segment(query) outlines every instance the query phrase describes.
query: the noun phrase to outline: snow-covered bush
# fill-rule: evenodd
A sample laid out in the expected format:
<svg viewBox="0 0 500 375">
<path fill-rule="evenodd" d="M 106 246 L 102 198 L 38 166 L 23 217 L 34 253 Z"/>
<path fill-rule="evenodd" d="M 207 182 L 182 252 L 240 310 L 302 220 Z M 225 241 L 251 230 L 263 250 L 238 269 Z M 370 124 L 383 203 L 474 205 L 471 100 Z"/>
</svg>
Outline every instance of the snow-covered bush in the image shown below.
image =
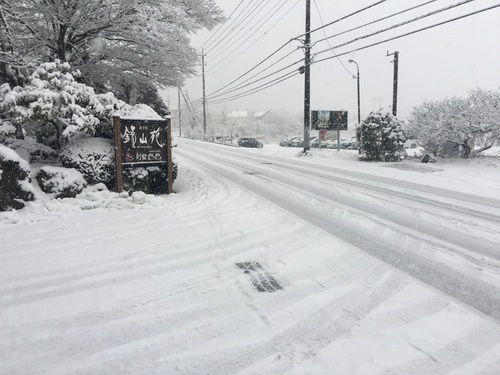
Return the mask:
<svg viewBox="0 0 500 375">
<path fill-rule="evenodd" d="M 148 194 L 163 194 L 167 192 L 167 172 L 165 167 L 142 167 L 138 168 L 127 168 L 123 170 L 123 188 L 130 193 L 138 191 L 141 191 Z M 177 174 L 177 163 L 173 163 L 172 179 L 175 181 Z"/>
<path fill-rule="evenodd" d="M 6 138 L 11 137 L 15 137 L 16 131 L 16 127 L 9 121 L 0 119 L 0 141 Z"/>
<path fill-rule="evenodd" d="M 73 198 L 84 190 L 87 184 L 81 173 L 72 168 L 64 168 L 52 166 L 45 166 L 40 168 L 36 175 L 36 178 L 42 191 L 56 198 Z"/>
<path fill-rule="evenodd" d="M 406 140 L 402 128 L 403 123 L 390 113 L 372 112 L 359 126 L 357 130 L 360 134 L 361 141 L 360 146 L 360 154 L 364 156 L 365 160 L 398 161 L 405 157 L 404 144 Z"/>
<path fill-rule="evenodd" d="M 96 94 L 93 88 L 77 81 L 79 71 L 71 72 L 70 64 L 58 60 L 41 64 L 28 78 L 24 87 L 17 86 L 12 89 L 6 84 L 1 86 L 2 98 L 0 102 L 0 110 L 9 115 L 12 123 L 24 126 L 31 125 L 29 130 L 36 136 L 39 132 L 39 138 L 44 140 L 53 135 L 58 147 L 61 142 L 61 137 L 68 137 L 77 133 L 86 133 L 92 135 L 98 130 L 102 120 L 110 124 L 112 115 L 115 110 L 133 111 L 132 107 L 116 98 L 112 93 L 102 94 Z"/>
<path fill-rule="evenodd" d="M 24 207 L 26 202 L 34 199 L 33 188 L 30 182 L 30 168 L 28 163 L 24 160 L 13 150 L 5 146 L 0 144 L 0 211 L 5 211 L 15 209 L 20 209 Z"/>
<path fill-rule="evenodd" d="M 67 168 L 73 168 L 80 172 L 88 183 L 92 185 L 100 183 L 103 183 L 110 188 L 114 187 L 115 170 L 114 153 L 114 147 L 111 139 L 99 138 L 81 138 L 70 140 L 62 149 L 60 153 L 60 159 L 63 166 Z"/>
<path fill-rule="evenodd" d="M 30 137 L 26 137 L 23 139 L 7 138 L 2 143 L 14 150 L 24 159 L 29 162 L 38 162 L 46 160 L 57 159 L 57 153 L 53 148 L 49 147 L 37 142 L 34 138 Z"/>
</svg>

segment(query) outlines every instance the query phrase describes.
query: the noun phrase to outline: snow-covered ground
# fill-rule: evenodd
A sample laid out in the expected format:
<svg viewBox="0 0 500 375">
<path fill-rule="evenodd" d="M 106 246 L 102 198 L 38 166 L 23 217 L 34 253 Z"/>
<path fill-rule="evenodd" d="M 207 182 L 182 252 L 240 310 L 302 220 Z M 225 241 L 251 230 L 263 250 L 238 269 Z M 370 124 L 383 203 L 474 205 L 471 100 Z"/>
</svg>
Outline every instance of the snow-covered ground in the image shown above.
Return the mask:
<svg viewBox="0 0 500 375">
<path fill-rule="evenodd" d="M 179 176 L 174 185 L 175 194 L 155 197 L 137 193 L 130 197 L 90 187 L 75 199 L 51 200 L 42 194 L 24 210 L 0 213 L 0 374 L 455 374 L 500 374 L 500 327 L 497 306 L 485 306 L 478 301 L 479 310 L 465 302 L 468 293 L 451 296 L 430 281 L 423 281 L 408 269 L 381 260 L 364 250 L 363 238 L 347 239 L 307 217 L 307 207 L 331 223 L 354 223 L 367 232 L 366 241 L 378 246 L 393 235 L 402 251 L 429 259 L 443 277 L 451 275 L 478 283 L 477 290 L 493 292 L 483 298 L 496 304 L 500 281 L 500 255 L 494 245 L 499 243 L 500 163 L 497 157 L 423 165 L 416 160 L 388 164 L 358 162 L 353 151 L 313 150 L 310 156 L 297 158 L 299 150 L 268 145 L 261 149 L 235 149 L 183 140 L 174 152 L 179 162 Z M 390 220 L 415 212 L 421 224 L 411 230 Z M 386 217 L 348 208 L 349 199 L 365 208 L 383 206 Z M 404 199 L 410 188 L 416 191 L 411 207 L 391 207 Z M 477 248 L 460 248 L 460 241 L 477 241 Z M 216 171 L 209 166 L 210 153 L 220 160 Z M 433 227 L 444 227 L 443 237 L 431 233 Z M 394 200 L 379 201 L 394 190 Z M 287 190 L 286 179 L 299 180 Z M 283 195 L 296 202 L 287 208 Z M 328 194 L 338 194 L 339 201 L 329 201 Z M 278 167 L 285 165 L 275 180 L 272 176 Z M 302 170 L 311 166 L 310 180 Z M 299 186 L 312 186 L 309 194 Z"/>
</svg>

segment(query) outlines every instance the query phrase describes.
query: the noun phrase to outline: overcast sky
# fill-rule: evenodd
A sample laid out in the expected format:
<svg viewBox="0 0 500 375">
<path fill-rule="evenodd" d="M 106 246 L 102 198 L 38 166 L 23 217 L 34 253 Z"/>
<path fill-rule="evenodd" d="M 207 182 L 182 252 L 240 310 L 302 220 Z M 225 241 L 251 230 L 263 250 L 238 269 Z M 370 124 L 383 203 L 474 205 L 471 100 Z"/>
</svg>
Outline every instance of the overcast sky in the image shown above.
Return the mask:
<svg viewBox="0 0 500 375">
<path fill-rule="evenodd" d="M 334 58 L 311 65 L 311 109 L 348 110 L 350 119 L 355 122 L 357 114 L 356 80 L 351 77 L 356 71 L 356 66 L 347 60 L 352 59 L 358 63 L 360 72 L 362 118 L 380 107 L 391 112 L 393 83 L 393 57 L 386 54 L 399 51 L 398 117 L 407 118 L 412 108 L 427 100 L 439 100 L 452 96 L 466 96 L 468 91 L 479 87 L 494 90 L 500 88 L 500 7 L 437 27 L 359 51 L 350 51 L 450 19 L 498 4 L 499 0 L 476 0 L 461 6 L 383 33 L 333 49 L 336 54 L 347 54 L 337 58 L 329 51 L 316 55 L 314 61 L 330 57 Z M 218 28 L 192 36 L 192 45 L 198 48 L 203 46 L 206 54 L 206 94 L 211 94 L 239 77 L 288 42 L 286 46 L 262 65 L 224 90 L 234 87 L 290 53 L 287 57 L 247 83 L 278 70 L 303 58 L 300 41 L 291 39 L 304 33 L 306 0 L 216 0 L 228 17 L 234 11 L 232 18 L 216 32 Z M 424 3 L 429 0 L 388 0 L 367 10 L 311 34 L 312 42 L 340 33 L 344 34 L 313 45 L 311 55 L 442 8 L 456 4 L 460 0 L 436 0 L 416 9 L 345 34 L 348 30 Z M 252 95 L 218 104 L 214 101 L 238 94 L 298 68 L 298 64 L 251 86 L 216 98 L 208 98 L 208 108 L 210 112 L 245 110 L 253 111 L 282 110 L 298 113 L 303 112 L 304 90 L 304 75 L 297 75 L 277 85 Z M 311 30 L 315 29 L 375 3 L 380 0 L 311 0 Z M 202 97 L 201 77 L 186 79 L 184 89 L 192 100 Z M 170 90 L 165 93 L 171 107 L 177 107 L 177 90 Z M 248 13 L 246 20 L 239 24 L 242 17 L 237 17 L 241 12 Z"/>
</svg>

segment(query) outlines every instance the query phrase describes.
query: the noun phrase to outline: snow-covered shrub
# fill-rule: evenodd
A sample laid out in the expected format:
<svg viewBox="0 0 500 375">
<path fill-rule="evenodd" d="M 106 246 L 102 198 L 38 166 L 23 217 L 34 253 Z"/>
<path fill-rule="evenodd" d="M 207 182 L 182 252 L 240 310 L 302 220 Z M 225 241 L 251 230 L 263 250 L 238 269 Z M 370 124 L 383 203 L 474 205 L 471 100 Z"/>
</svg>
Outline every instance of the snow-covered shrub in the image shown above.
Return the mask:
<svg viewBox="0 0 500 375">
<path fill-rule="evenodd" d="M 34 135 L 38 132 L 44 140 L 49 136 L 53 135 L 60 146 L 61 137 L 68 137 L 77 133 L 86 133 L 92 135 L 98 131 L 103 119 L 109 127 L 113 113 L 117 110 L 133 111 L 132 107 L 126 103 L 117 99 L 112 93 L 96 94 L 93 88 L 77 81 L 80 72 L 71 72 L 71 66 L 67 63 L 56 60 L 52 62 L 43 63 L 27 78 L 27 82 L 23 87 L 17 86 L 11 89 L 6 83 L 0 87 L 0 110 L 9 115 L 14 125 L 23 125 L 31 123 Z"/>
<path fill-rule="evenodd" d="M 114 147 L 111 139 L 99 138 L 81 138 L 70 140 L 62 149 L 60 153 L 60 159 L 64 167 L 69 168 L 73 168 L 80 172 L 88 183 L 92 185 L 100 183 L 103 183 L 110 188 L 114 187 L 115 170 L 114 153 Z"/>
<path fill-rule="evenodd" d="M 85 188 L 87 184 L 82 175 L 82 174 L 75 169 L 71 168 L 66 168 L 51 166 L 41 167 L 36 175 L 36 178 L 42 191 L 56 198 L 74 198 Z"/>
<path fill-rule="evenodd" d="M 34 138 L 30 137 L 25 137 L 24 139 L 8 138 L 3 141 L 5 145 L 14 150 L 24 159 L 29 162 L 39 162 L 45 160 L 57 159 L 57 153 L 53 148 L 49 147 L 37 142 Z"/>
<path fill-rule="evenodd" d="M 11 137 L 15 137 L 16 131 L 16 127 L 9 121 L 0 119 L 0 141 L 1 141 L 6 138 Z"/>
<path fill-rule="evenodd" d="M 384 114 L 380 112 L 372 112 L 360 125 L 358 128 L 361 140 L 360 147 L 360 153 L 367 160 L 394 161 L 398 161 L 405 157 L 404 144 L 406 140 L 402 128 L 403 123 L 394 116 L 388 113 Z"/>
<path fill-rule="evenodd" d="M 165 167 L 141 167 L 137 168 L 127 168 L 123 170 L 123 188 L 130 193 L 137 191 L 141 191 L 150 194 L 163 194 L 167 192 L 167 172 Z M 177 177 L 177 163 L 173 163 L 172 179 L 174 182 Z"/>
<path fill-rule="evenodd" d="M 24 207 L 26 202 L 34 199 L 33 188 L 30 182 L 30 168 L 28 163 L 24 160 L 13 150 L 5 146 L 0 144 L 0 211 L 5 211 L 15 209 L 20 209 Z"/>
</svg>

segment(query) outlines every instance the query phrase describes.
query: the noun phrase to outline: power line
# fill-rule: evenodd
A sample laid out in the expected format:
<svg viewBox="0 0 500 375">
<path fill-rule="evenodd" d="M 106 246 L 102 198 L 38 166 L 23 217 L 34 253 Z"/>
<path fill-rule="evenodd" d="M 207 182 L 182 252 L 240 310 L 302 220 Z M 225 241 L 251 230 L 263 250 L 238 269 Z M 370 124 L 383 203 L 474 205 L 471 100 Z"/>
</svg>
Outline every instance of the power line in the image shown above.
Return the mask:
<svg viewBox="0 0 500 375">
<path fill-rule="evenodd" d="M 210 46 L 214 43 L 215 43 L 224 36 L 224 33 L 239 19 L 252 3 L 255 0 L 250 0 L 250 1 L 232 21 L 228 24 L 226 28 L 215 40 L 208 44 L 205 48 L 210 48 Z M 234 28 L 234 27 L 230 30 L 229 31 L 229 35 Z"/>
<path fill-rule="evenodd" d="M 275 79 L 260 86 L 254 88 L 243 93 L 238 94 L 234 96 L 226 98 L 222 98 L 215 101 L 211 101 L 212 104 L 219 104 L 237 99 L 254 94 L 276 85 L 295 76 L 296 75 L 300 74 L 298 70 L 293 71 L 285 74 Z"/>
<path fill-rule="evenodd" d="M 247 31 L 231 44 L 226 49 L 211 57 L 212 60 L 216 60 L 220 56 L 224 54 L 230 55 L 236 51 L 246 42 L 255 35 L 253 34 L 249 36 L 235 48 L 229 51 L 227 49 L 234 45 L 236 43 L 237 43 L 249 33 L 253 30 L 253 28 L 259 23 L 257 23 L 250 27 Z M 254 32 L 256 32 L 260 30 L 278 11 L 286 4 L 287 0 L 281 0 L 282 4 L 278 3 L 270 10 L 271 14 L 264 21 Z M 217 66 L 224 62 L 224 60 L 222 60 L 217 63 L 213 66 Z M 274 8 L 278 7 L 278 9 Z"/>
<path fill-rule="evenodd" d="M 437 27 L 446 24 L 481 13 L 487 11 L 491 10 L 495 8 L 500 7 L 500 3 L 486 8 L 479 10 L 460 16 L 428 26 L 409 32 L 377 42 L 371 44 L 366 46 L 357 48 L 337 55 L 341 56 L 345 55 L 362 50 L 398 39 L 411 35 Z M 314 61 L 312 64 L 318 63 L 335 58 L 333 57 L 329 57 Z"/>
<path fill-rule="evenodd" d="M 307 34 L 303 34 L 291 39 L 285 43 L 276 50 L 253 67 L 232 81 L 221 88 L 210 94 L 209 96 L 221 91 L 239 80 L 248 74 L 253 71 L 272 57 L 288 45 L 288 44 Z M 378 5 L 388 0 L 382 0 L 378 2 L 345 16 L 333 21 L 328 24 L 324 26 L 325 27 L 345 19 L 369 9 Z M 324 27 L 322 27 L 311 31 L 312 32 L 317 31 Z"/>
<path fill-rule="evenodd" d="M 332 48 L 329 48 L 315 53 L 315 56 L 328 52 L 334 48 L 338 48 L 379 34 L 392 30 L 397 28 L 423 19 L 460 6 L 464 5 L 475 0 L 465 0 L 460 2 L 428 13 L 397 24 L 391 26 L 386 28 L 351 40 L 340 44 Z"/>
<path fill-rule="evenodd" d="M 227 62 L 216 70 L 209 73 L 209 75 L 212 75 L 218 72 L 222 69 L 228 65 L 247 51 L 261 39 L 265 36 L 266 36 L 268 32 L 278 25 L 278 24 L 290 11 L 294 9 L 297 4 L 303 0 L 297 0 L 297 2 L 284 14 L 267 30 L 257 39 L 244 50 L 239 54 L 235 56 L 231 59 L 227 61 L 224 62 Z M 218 63 L 213 66 L 216 66 L 221 63 Z"/>
<path fill-rule="evenodd" d="M 437 1 L 438 0 L 431 0 L 424 3 L 420 4 L 406 9 L 392 14 L 378 19 L 364 24 L 347 30 L 337 34 L 317 40 L 316 44 L 334 37 L 342 35 L 362 28 L 382 21 L 410 11 Z"/>
<path fill-rule="evenodd" d="M 364 46 L 357 48 L 338 54 L 335 56 L 325 58 L 311 62 L 311 65 L 323 62 L 334 58 L 343 56 L 389 42 L 398 39 L 431 29 L 440 26 L 466 18 L 478 14 L 500 7 L 500 3 L 492 6 L 479 10 L 444 21 L 393 37 Z M 259 92 L 276 85 L 297 75 L 299 71 L 288 73 L 269 82 L 244 93 L 241 93 L 232 97 L 224 98 L 211 102 L 214 104 L 218 104 L 241 98 Z"/>
<path fill-rule="evenodd" d="M 320 21 L 323 26 L 323 20 L 318 6 L 315 0 L 313 0 L 315 6 L 317 10 L 320 20 Z M 353 74 L 348 70 L 344 64 L 340 59 L 341 58 L 337 58 L 338 61 L 342 66 L 347 73 L 351 76 L 353 76 Z M 323 31 L 326 39 L 326 32 L 324 28 Z M 336 57 L 336 55 L 332 47 L 332 52 Z M 331 48 L 329 41 L 327 41 L 330 47 Z"/>
<path fill-rule="evenodd" d="M 307 33 L 302 34 L 292 39 L 297 39 L 302 37 L 306 35 L 307 34 L 312 34 L 312 33 L 325 28 L 329 26 L 334 24 L 351 17 L 362 12 L 379 5 L 387 1 L 388 0 L 380 0 L 380 1 L 354 12 L 333 21 L 329 23 L 318 28 L 314 29 Z"/>
<path fill-rule="evenodd" d="M 236 33 L 231 33 L 234 35 L 231 37 L 227 37 L 221 40 L 215 45 L 210 49 L 206 52 L 218 51 L 217 47 L 221 42 L 225 42 L 218 49 L 222 48 L 238 34 L 245 26 L 253 20 L 258 13 L 259 7 L 267 0 L 261 0 L 245 14 L 242 16 L 242 20 L 230 30 L 233 31 L 239 27 L 242 27 Z M 240 26 L 244 23 L 245 23 L 243 26 Z M 250 16 L 253 14 L 252 18 Z"/>
<path fill-rule="evenodd" d="M 214 94 L 208 95 L 208 98 L 216 98 L 221 96 L 226 95 L 232 92 L 237 91 L 243 88 L 247 87 L 256 83 L 270 77 L 283 71 L 295 65 L 304 61 L 303 57 L 302 59 L 301 59 L 290 64 L 276 71 L 258 79 L 251 82 L 245 85 L 241 84 L 238 86 L 232 89 L 217 95 Z M 243 81 L 245 82 L 249 81 L 247 80 L 248 81 Z"/>
<path fill-rule="evenodd" d="M 214 33 L 213 32 L 207 40 L 206 40 L 198 50 L 202 49 L 202 48 L 206 47 L 205 45 L 217 34 L 226 23 L 232 16 L 244 1 L 245 0 L 241 0 L 240 2 L 230 15 L 225 20 Z"/>
</svg>

